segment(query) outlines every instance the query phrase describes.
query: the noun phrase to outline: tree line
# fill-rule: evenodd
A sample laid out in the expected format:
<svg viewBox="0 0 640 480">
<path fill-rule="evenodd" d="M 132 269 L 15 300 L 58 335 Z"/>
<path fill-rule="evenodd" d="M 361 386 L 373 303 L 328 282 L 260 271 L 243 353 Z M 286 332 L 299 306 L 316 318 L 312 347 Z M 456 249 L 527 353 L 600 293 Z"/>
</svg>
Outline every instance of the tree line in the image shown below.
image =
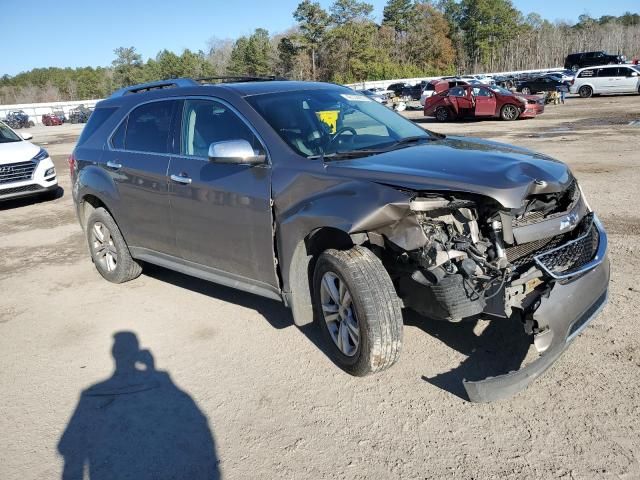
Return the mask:
<svg viewBox="0 0 640 480">
<path fill-rule="evenodd" d="M 347 83 L 370 80 L 531 69 L 562 66 L 566 55 L 575 51 L 604 50 L 633 57 L 640 54 L 640 15 L 636 13 L 596 18 L 581 14 L 577 23 L 551 22 L 534 13 L 525 16 L 508 0 L 387 0 L 380 23 L 372 17 L 373 6 L 363 0 L 335 0 L 326 10 L 315 0 L 303 0 L 292 13 L 294 24 L 287 31 L 275 34 L 258 27 L 253 33 L 234 39 L 212 38 L 204 50 L 184 50 L 180 55 L 165 49 L 145 61 L 133 46 L 114 49 L 115 58 L 109 67 L 61 68 L 39 68 L 13 76 L 0 76 L 0 103 L 5 104 L 100 98 L 123 86 L 153 80 L 180 77 L 202 77 L 244 75 L 257 76 L 273 75 L 286 78 Z"/>
</svg>

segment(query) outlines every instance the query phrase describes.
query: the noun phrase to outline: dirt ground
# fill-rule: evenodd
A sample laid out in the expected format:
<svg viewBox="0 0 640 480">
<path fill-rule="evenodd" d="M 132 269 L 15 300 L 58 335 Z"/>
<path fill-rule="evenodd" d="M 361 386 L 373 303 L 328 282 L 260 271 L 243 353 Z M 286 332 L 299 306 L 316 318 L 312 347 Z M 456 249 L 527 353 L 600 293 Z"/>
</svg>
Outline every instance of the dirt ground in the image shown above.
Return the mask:
<svg viewBox="0 0 640 480">
<path fill-rule="evenodd" d="M 512 325 L 480 321 L 469 325 L 430 324 L 407 312 L 403 356 L 391 370 L 369 378 L 353 378 L 339 370 L 325 355 L 315 329 L 296 329 L 289 312 L 278 303 L 157 268 L 148 268 L 138 280 L 118 286 L 104 281 L 92 266 L 73 208 L 66 160 L 81 127 L 33 127 L 34 141 L 48 148 L 55 161 L 64 195 L 53 201 L 23 200 L 0 204 L 0 479 L 9 480 L 60 478 L 65 460 L 72 478 L 82 478 L 82 464 L 88 462 L 106 478 L 198 478 L 198 468 L 220 473 L 224 479 L 319 478 L 356 479 L 428 478 L 495 479 L 639 479 L 640 475 L 640 342 L 637 319 L 640 306 L 640 127 L 629 122 L 640 119 L 640 95 L 569 100 L 565 106 L 550 106 L 539 119 L 511 122 L 491 121 L 439 124 L 423 119 L 419 111 L 405 113 L 425 127 L 443 133 L 484 137 L 532 148 L 567 162 L 582 183 L 588 199 L 609 230 L 612 270 L 609 305 L 544 376 L 512 399 L 490 404 L 471 404 L 462 398 L 461 378 L 516 368 L 524 356 Z M 140 387 L 111 397 L 114 356 L 124 367 L 136 364 L 146 371 L 131 369 Z M 81 402 L 79 393 L 93 385 Z"/>
</svg>

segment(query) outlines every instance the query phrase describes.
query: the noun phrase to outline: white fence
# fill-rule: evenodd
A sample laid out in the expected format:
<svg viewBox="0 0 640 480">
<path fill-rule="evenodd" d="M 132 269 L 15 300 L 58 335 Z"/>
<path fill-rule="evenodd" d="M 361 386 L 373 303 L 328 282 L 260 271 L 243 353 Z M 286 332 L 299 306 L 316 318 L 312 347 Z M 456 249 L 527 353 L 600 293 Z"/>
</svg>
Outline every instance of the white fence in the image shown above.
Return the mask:
<svg viewBox="0 0 640 480">
<path fill-rule="evenodd" d="M 386 89 L 390 85 L 394 83 L 407 83 L 413 85 L 417 84 L 423 81 L 427 82 L 432 80 L 441 78 L 441 76 L 437 76 L 433 77 L 421 77 L 397 79 L 366 81 L 345 85 L 356 90 L 374 88 L 382 88 Z M 556 71 L 565 70 L 561 67 L 554 68 L 540 69 L 489 73 L 484 73 L 484 75 L 491 76 L 509 75 Z"/>
<path fill-rule="evenodd" d="M 66 117 L 69 113 L 69 112 L 79 106 L 83 105 L 88 108 L 91 107 L 95 107 L 96 103 L 100 101 L 99 99 L 93 99 L 91 100 L 54 102 L 25 104 L 7 105 L 0 105 L 0 119 L 5 119 L 9 112 L 19 110 L 24 111 L 35 124 L 40 124 L 42 115 L 52 113 L 55 111 L 63 111 Z"/>
</svg>

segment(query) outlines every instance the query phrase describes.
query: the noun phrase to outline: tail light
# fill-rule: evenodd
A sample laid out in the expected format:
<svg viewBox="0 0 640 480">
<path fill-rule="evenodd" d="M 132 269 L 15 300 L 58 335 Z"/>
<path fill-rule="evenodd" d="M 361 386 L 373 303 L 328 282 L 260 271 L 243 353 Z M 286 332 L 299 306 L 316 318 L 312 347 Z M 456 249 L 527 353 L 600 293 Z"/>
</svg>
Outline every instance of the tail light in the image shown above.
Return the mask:
<svg viewBox="0 0 640 480">
<path fill-rule="evenodd" d="M 68 157 L 68 161 L 70 176 L 73 182 L 75 172 L 76 170 L 77 164 L 74 153 L 70 153 L 72 154 Z"/>
<path fill-rule="evenodd" d="M 573 86 L 575 82 L 575 78 L 572 78 L 569 82 L 570 85 Z"/>
</svg>

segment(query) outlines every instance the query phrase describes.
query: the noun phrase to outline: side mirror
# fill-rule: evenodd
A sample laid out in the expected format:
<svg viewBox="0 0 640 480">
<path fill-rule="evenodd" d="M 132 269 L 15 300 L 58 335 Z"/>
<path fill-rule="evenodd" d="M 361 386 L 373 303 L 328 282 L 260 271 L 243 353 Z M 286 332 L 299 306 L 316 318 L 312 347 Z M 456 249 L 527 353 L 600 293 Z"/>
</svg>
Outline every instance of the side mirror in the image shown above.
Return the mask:
<svg viewBox="0 0 640 480">
<path fill-rule="evenodd" d="M 29 133 L 23 132 L 25 133 L 20 133 L 20 135 L 23 139 L 23 140 L 27 141 L 33 139 L 33 135 L 30 133 Z"/>
<path fill-rule="evenodd" d="M 266 158 L 266 154 L 257 154 L 249 142 L 243 139 L 231 140 L 215 142 L 210 145 L 208 153 L 209 161 L 217 163 L 228 164 L 242 164 L 255 165 L 264 163 Z"/>
<path fill-rule="evenodd" d="M 637 72 L 632 72 L 630 75 L 630 77 L 638 77 L 639 75 L 639 73 Z"/>
</svg>

